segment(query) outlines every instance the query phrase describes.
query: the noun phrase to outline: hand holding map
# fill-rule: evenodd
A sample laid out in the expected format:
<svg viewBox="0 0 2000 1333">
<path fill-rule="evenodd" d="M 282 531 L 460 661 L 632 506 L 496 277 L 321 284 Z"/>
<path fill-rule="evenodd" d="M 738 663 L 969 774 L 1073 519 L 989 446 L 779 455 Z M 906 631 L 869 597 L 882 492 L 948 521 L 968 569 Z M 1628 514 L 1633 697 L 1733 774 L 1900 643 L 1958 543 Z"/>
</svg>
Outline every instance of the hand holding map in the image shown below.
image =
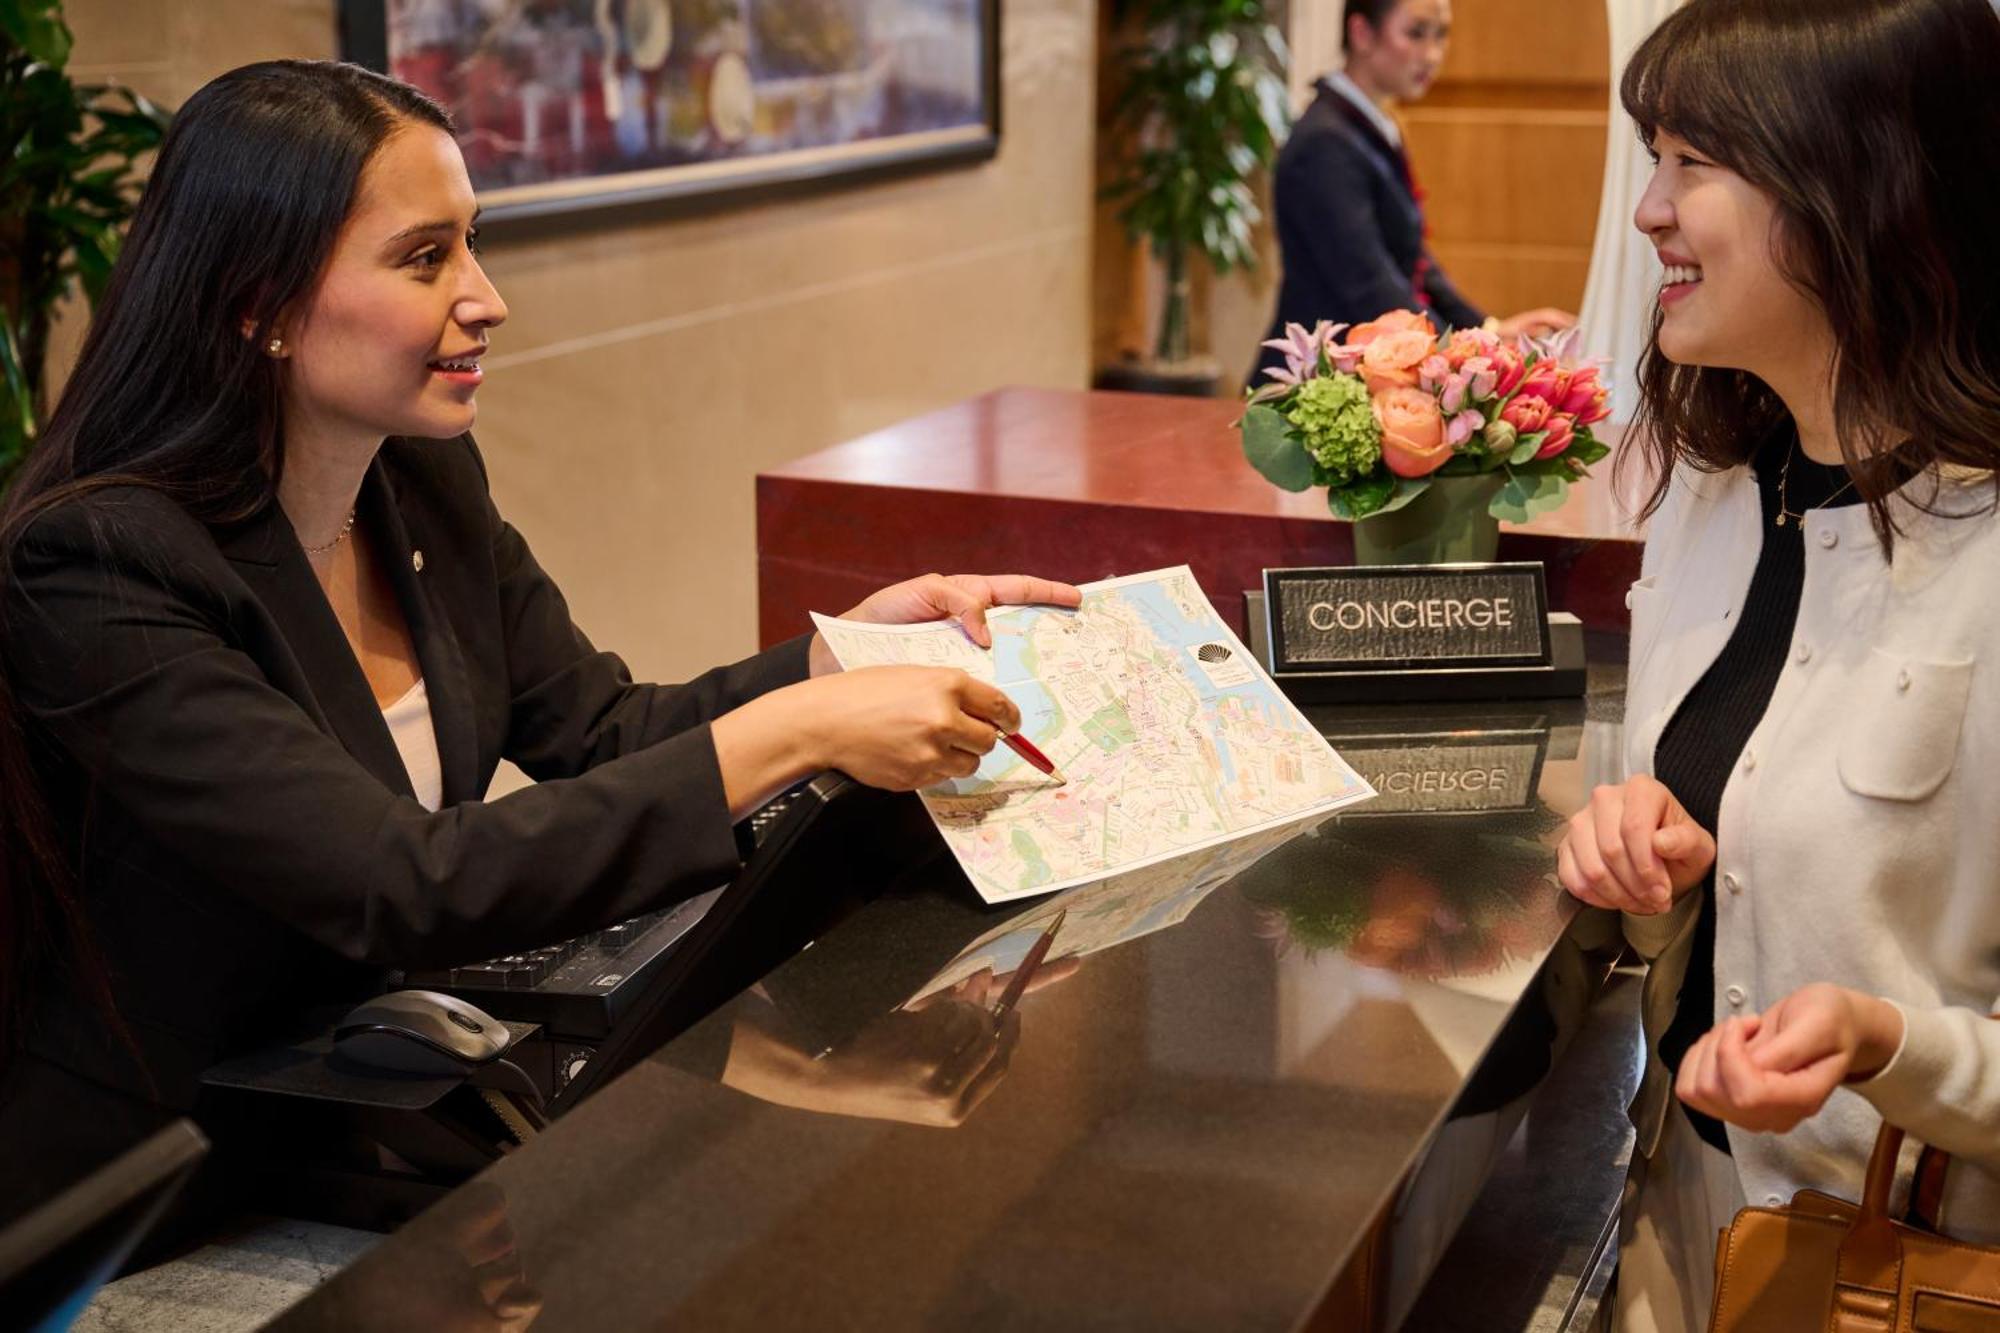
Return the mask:
<svg viewBox="0 0 2000 1333">
<path fill-rule="evenodd" d="M 972 776 L 925 789 L 921 797 L 980 896 L 997 902 L 1059 890 L 1369 798 L 1374 793 L 1276 687 L 1214 610 L 1185 566 L 1086 585 L 1080 609 L 1009 605 L 987 613 L 994 647 L 983 650 L 955 624 L 879 625 L 814 616 L 820 635 L 846 668 L 894 664 L 954 667 L 1001 688 L 1021 710 L 1020 731 L 1068 776 L 1068 785 L 1056 786 L 1009 749 L 996 746 Z"/>
</svg>

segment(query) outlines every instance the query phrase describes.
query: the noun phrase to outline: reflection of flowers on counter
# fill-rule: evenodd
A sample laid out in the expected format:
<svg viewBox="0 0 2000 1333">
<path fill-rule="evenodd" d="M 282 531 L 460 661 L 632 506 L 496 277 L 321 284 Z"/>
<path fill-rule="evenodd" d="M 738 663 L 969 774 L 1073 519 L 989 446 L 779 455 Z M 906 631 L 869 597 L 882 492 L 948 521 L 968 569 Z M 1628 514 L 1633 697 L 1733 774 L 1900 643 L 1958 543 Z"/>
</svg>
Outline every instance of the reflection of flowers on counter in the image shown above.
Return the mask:
<svg viewBox="0 0 2000 1333">
<path fill-rule="evenodd" d="M 1240 890 L 1256 911 L 1257 930 L 1282 955 L 1296 948 L 1310 955 L 1340 950 L 1356 963 L 1410 976 L 1441 977 L 1487 974 L 1544 946 L 1550 935 L 1549 917 L 1562 909 L 1548 837 L 1560 823 L 1541 807 L 1509 819 L 1478 818 L 1477 823 L 1441 819 L 1416 826 L 1408 822 L 1336 820 L 1263 861 L 1239 880 Z"/>
</svg>

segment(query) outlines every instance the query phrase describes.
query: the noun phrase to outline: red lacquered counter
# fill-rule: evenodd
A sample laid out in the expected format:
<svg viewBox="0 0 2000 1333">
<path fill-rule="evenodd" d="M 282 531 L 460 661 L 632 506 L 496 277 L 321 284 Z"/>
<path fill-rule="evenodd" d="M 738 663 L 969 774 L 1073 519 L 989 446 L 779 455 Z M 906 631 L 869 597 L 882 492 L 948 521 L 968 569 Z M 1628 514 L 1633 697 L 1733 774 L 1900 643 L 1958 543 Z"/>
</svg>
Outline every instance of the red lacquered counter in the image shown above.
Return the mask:
<svg viewBox="0 0 2000 1333">
<path fill-rule="evenodd" d="M 1285 493 L 1270 485 L 1244 461 L 1233 425 L 1240 410 L 1233 402 L 1110 392 L 1005 388 L 813 454 L 757 477 L 760 636 L 766 646 L 809 629 L 808 611 L 837 613 L 887 583 L 925 572 L 1031 572 L 1076 583 L 1186 562 L 1223 616 L 1242 633 L 1242 591 L 1259 587 L 1264 567 L 1348 564 L 1352 555 L 1351 524 L 1328 515 L 1321 492 Z M 1590 518 L 1584 482 L 1562 508 L 1522 525 L 1503 524 L 1498 558 L 1545 563 L 1552 608 L 1574 612 L 1593 628 L 1625 629 L 1624 593 L 1639 571 L 1640 541 Z"/>
</svg>

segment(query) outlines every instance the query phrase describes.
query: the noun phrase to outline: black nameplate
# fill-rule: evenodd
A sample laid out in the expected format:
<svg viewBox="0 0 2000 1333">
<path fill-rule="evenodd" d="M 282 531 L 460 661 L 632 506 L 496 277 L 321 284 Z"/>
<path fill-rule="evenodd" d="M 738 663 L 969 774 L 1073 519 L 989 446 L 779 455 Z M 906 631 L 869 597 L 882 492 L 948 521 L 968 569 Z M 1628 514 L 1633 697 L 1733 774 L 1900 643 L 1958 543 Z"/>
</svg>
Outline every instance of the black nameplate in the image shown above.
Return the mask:
<svg viewBox="0 0 2000 1333">
<path fill-rule="evenodd" d="M 1264 574 L 1273 674 L 1549 666 L 1551 654 L 1544 573 L 1539 562 L 1266 570 Z"/>
</svg>

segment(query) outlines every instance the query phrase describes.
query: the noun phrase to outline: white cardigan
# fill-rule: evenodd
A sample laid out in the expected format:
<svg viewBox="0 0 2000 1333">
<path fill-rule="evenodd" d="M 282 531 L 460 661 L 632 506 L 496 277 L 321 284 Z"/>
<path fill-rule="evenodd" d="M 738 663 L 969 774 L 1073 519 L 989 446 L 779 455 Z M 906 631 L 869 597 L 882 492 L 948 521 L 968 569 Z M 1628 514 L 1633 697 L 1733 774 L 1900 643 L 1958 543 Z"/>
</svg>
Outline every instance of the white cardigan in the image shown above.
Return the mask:
<svg viewBox="0 0 2000 1333">
<path fill-rule="evenodd" d="M 1784 1136 L 1727 1129 L 1746 1199 L 1773 1205 L 1806 1186 L 1858 1200 L 1865 1162 L 1883 1117 L 1956 1156 L 1946 1196 L 1946 1229 L 1962 1238 L 2000 1241 L 2000 1024 L 1989 1020 L 2000 995 L 2000 532 L 1989 475 L 1964 473 L 1943 484 L 1920 477 L 1891 500 L 1901 529 L 1892 564 L 1885 559 L 1863 504 L 1806 515 L 1804 582 L 1792 648 L 1767 709 L 1724 788 L 1718 822 L 1715 1020 L 1757 1012 L 1811 981 L 1828 981 L 1889 999 L 1906 1015 L 1906 1036 L 1894 1060 L 1872 1080 L 1835 1092 L 1819 1114 Z M 1717 658 L 1741 615 L 1765 530 L 1754 474 L 1740 467 L 1717 475 L 1681 469 L 1651 526 L 1640 579 L 1629 593 L 1632 633 L 1625 736 L 1628 771 L 1650 773 L 1660 733 L 1685 695 Z M 1650 1038 L 1664 1029 L 1684 970 L 1700 894 L 1690 894 L 1665 916 L 1625 918 L 1627 935 L 1655 964 L 1644 1004 Z M 1634 1108 L 1642 1150 L 1651 1155 L 1671 1090 L 1657 1060 Z M 1965 517 L 1929 516 L 1909 501 L 1924 496 Z"/>
</svg>

